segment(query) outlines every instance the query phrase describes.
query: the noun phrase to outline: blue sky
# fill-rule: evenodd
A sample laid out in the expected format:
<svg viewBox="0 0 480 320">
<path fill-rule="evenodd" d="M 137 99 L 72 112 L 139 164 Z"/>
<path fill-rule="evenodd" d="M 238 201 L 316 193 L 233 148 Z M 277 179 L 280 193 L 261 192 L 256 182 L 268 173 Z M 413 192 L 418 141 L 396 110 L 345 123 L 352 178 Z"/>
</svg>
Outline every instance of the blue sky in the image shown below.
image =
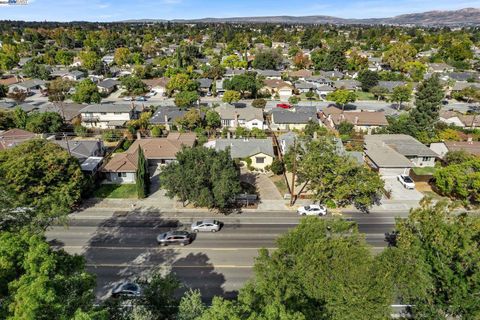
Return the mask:
<svg viewBox="0 0 480 320">
<path fill-rule="evenodd" d="M 346 18 L 358 18 L 387 17 L 407 13 L 419 12 L 431 10 L 448 10 L 469 7 L 480 7 L 480 0 L 460 0 L 456 1 L 448 0 L 366 0 L 362 1 L 357 0 L 262 0 L 106 0 L 30 0 L 27 6 L 0 6 L 0 19 L 40 21 L 69 21 L 76 20 L 99 21 L 114 21 L 128 19 L 152 18 L 163 19 L 248 16 L 287 15 L 329 15 Z"/>
</svg>

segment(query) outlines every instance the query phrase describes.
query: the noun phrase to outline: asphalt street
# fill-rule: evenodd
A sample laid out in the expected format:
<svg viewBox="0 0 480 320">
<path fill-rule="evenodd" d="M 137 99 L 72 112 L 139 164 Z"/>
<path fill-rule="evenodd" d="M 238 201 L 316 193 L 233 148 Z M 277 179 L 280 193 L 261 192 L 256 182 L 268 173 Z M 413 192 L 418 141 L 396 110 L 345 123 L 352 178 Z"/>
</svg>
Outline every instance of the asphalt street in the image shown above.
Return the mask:
<svg viewBox="0 0 480 320">
<path fill-rule="evenodd" d="M 71 253 L 82 254 L 86 257 L 88 269 L 97 275 L 97 299 L 108 298 L 109 290 L 119 281 L 140 277 L 154 270 L 160 270 L 165 273 L 174 272 L 185 286 L 183 290 L 187 288 L 200 289 L 204 298 L 208 301 L 214 296 L 234 297 L 242 286 L 252 277 L 254 260 L 260 248 L 275 249 L 277 238 L 296 226 L 301 218 L 294 215 L 264 216 L 260 213 L 254 216 L 243 217 L 239 215 L 223 217 L 224 226 L 219 233 L 199 233 L 191 245 L 183 247 L 179 246 L 159 247 L 156 242 L 156 237 L 159 233 L 178 228 L 185 228 L 197 218 L 186 213 L 181 218 L 153 215 L 113 215 L 109 218 L 81 217 L 70 221 L 68 228 L 59 226 L 51 228 L 46 235 L 53 245 L 60 247 Z M 352 218 L 358 222 L 360 231 L 365 233 L 367 241 L 372 246 L 374 251 L 379 251 L 385 246 L 384 233 L 393 229 L 395 215 L 391 214 L 373 215 L 356 215 Z"/>
</svg>

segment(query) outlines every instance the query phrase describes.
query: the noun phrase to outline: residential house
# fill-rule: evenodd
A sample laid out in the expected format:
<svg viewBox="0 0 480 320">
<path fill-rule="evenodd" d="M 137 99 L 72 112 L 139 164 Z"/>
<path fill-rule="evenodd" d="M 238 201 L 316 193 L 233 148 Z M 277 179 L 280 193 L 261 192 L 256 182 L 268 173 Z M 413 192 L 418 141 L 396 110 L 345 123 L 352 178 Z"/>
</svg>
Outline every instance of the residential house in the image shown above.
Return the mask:
<svg viewBox="0 0 480 320">
<path fill-rule="evenodd" d="M 252 167 L 258 170 L 265 170 L 266 167 L 271 165 L 275 156 L 271 137 L 266 139 L 219 139 L 212 142 L 209 146 L 213 147 L 217 151 L 229 149 L 232 159 L 237 159 L 241 160 L 250 159 Z"/>
<path fill-rule="evenodd" d="M 98 88 L 100 93 L 105 95 L 109 95 L 110 94 L 117 89 L 117 87 L 120 83 L 119 81 L 112 79 L 105 79 L 97 84 L 97 88 Z"/>
<path fill-rule="evenodd" d="M 371 71 L 381 71 L 383 68 L 382 58 L 378 57 L 368 57 L 368 69 Z"/>
<path fill-rule="evenodd" d="M 165 126 L 166 130 L 171 130 L 172 125 L 175 125 L 176 121 L 182 118 L 188 112 L 175 106 L 169 106 L 167 107 L 159 107 L 150 119 L 150 123 L 153 125 L 160 125 Z"/>
<path fill-rule="evenodd" d="M 281 72 L 276 70 L 255 70 L 258 74 L 264 77 L 268 80 L 281 80 L 281 76 L 282 76 Z"/>
<path fill-rule="evenodd" d="M 474 129 L 480 127 L 480 115 L 470 114 L 464 114 L 452 110 L 452 111 L 441 110 L 439 114 L 439 120 L 447 124 L 467 129 Z"/>
<path fill-rule="evenodd" d="M 393 177 L 402 174 L 409 174 L 411 167 L 434 167 L 436 158 L 438 155 L 429 148 L 421 143 L 411 136 L 402 134 L 381 134 L 379 135 L 369 135 L 364 137 L 365 141 L 365 155 L 367 163 L 373 168 L 379 171 L 380 174 L 385 177 Z"/>
<path fill-rule="evenodd" d="M 223 84 L 224 86 L 224 79 L 218 79 L 220 80 L 216 80 L 216 92 L 213 92 L 214 95 L 216 93 L 218 97 L 222 97 L 226 90 L 225 91 Z"/>
<path fill-rule="evenodd" d="M 112 65 L 114 62 L 114 55 L 105 55 L 102 59 L 101 58 L 102 62 L 106 64 L 107 65 Z"/>
<path fill-rule="evenodd" d="M 457 81 L 461 81 L 466 82 L 472 80 L 476 81 L 480 80 L 480 74 L 477 72 L 450 72 L 443 75 L 448 79 L 451 79 Z"/>
<path fill-rule="evenodd" d="M 282 80 L 279 80 L 267 79 L 265 80 L 264 81 L 264 87 L 260 90 L 263 92 L 272 95 L 272 98 L 276 99 L 277 98 L 281 101 L 288 101 L 289 99 L 293 94 L 293 86 L 289 83 Z"/>
<path fill-rule="evenodd" d="M 7 149 L 12 148 L 26 141 L 36 138 L 41 136 L 34 133 L 24 130 L 14 128 L 16 129 L 11 129 L 0 133 L 0 151 Z"/>
<path fill-rule="evenodd" d="M 462 91 L 463 89 L 470 88 L 480 89 L 480 83 L 463 82 L 457 81 L 454 85 L 451 90 L 452 93 Z"/>
<path fill-rule="evenodd" d="M 8 75 L 0 77 L 0 85 L 4 85 L 8 87 L 12 85 L 17 84 L 19 81 L 18 77 L 13 75 Z"/>
<path fill-rule="evenodd" d="M 138 162 L 138 150 L 140 146 L 152 170 L 157 170 L 160 165 L 169 163 L 176 160 L 176 155 L 184 146 L 189 147 L 193 147 L 196 141 L 196 137 L 194 133 L 170 133 L 167 138 L 157 138 L 136 140 L 126 152 L 114 154 L 110 161 L 106 164 L 102 170 L 106 175 L 107 181 L 114 183 L 135 183 L 136 179 L 136 174 Z"/>
<path fill-rule="evenodd" d="M 335 81 L 333 87 L 336 89 L 342 89 L 352 91 L 356 91 L 361 87 L 361 83 L 359 81 L 355 80 L 337 80 L 339 81 Z"/>
<path fill-rule="evenodd" d="M 329 71 L 325 71 L 321 70 L 319 75 L 325 78 L 334 79 L 341 79 L 344 77 L 344 73 L 341 72 L 336 70 Z"/>
<path fill-rule="evenodd" d="M 9 88 L 9 92 L 13 92 L 15 89 L 29 93 L 36 93 L 41 91 L 42 90 L 46 90 L 46 82 L 42 80 L 38 79 L 32 79 L 10 85 Z"/>
<path fill-rule="evenodd" d="M 315 122 L 319 122 L 317 115 L 316 107 L 298 107 L 292 109 L 288 109 L 276 108 L 271 111 L 271 124 L 270 126 L 272 130 L 285 131 L 289 131 L 295 129 L 300 130 L 304 130 L 307 124 L 311 121 Z"/>
<path fill-rule="evenodd" d="M 445 63 L 430 63 L 428 66 L 428 70 L 431 72 L 436 73 L 440 73 L 453 72 L 455 68 Z"/>
<path fill-rule="evenodd" d="M 335 129 L 343 122 L 347 122 L 354 125 L 354 130 L 358 132 L 364 132 L 368 134 L 371 134 L 373 130 L 379 128 L 388 126 L 388 122 L 385 116 L 385 111 L 347 111 L 343 112 L 339 109 L 332 106 L 325 109 L 320 112 L 320 118 L 323 123 L 328 127 Z"/>
<path fill-rule="evenodd" d="M 40 112 L 53 112 L 57 113 L 61 115 L 65 122 L 70 123 L 76 119 L 80 117 L 80 111 L 86 106 L 82 104 L 72 103 L 66 103 L 64 102 L 60 104 L 51 103 L 47 103 L 40 106 L 38 110 Z"/>
<path fill-rule="evenodd" d="M 69 72 L 68 72 L 63 75 L 62 78 L 68 80 L 74 81 L 78 81 L 85 78 L 85 76 L 83 72 L 78 70 L 74 70 Z"/>
<path fill-rule="evenodd" d="M 294 83 L 295 89 L 300 93 L 305 93 L 316 90 L 317 86 L 311 83 L 308 83 L 304 81 L 301 81 Z"/>
<path fill-rule="evenodd" d="M 163 77 L 161 78 L 146 79 L 142 80 L 148 87 L 149 87 L 150 91 L 156 92 L 159 96 L 165 96 L 167 91 L 167 85 L 169 81 L 169 78 Z"/>
<path fill-rule="evenodd" d="M 211 91 L 213 82 L 213 80 L 206 78 L 201 78 L 196 81 L 199 83 L 198 91 L 199 90 L 201 95 L 211 95 Z"/>
<path fill-rule="evenodd" d="M 240 75 L 245 74 L 246 70 L 242 69 L 233 69 L 227 68 L 224 75 L 225 78 L 231 78 L 236 75 Z"/>
<path fill-rule="evenodd" d="M 95 105 L 90 105 L 80 110 L 82 121 L 82 126 L 90 128 L 109 129 L 122 128 L 129 121 L 135 118 L 136 113 L 134 105 L 116 104 L 93 104 Z"/>
<path fill-rule="evenodd" d="M 222 128 L 229 128 L 244 127 L 250 130 L 256 128 L 263 130 L 265 128 L 263 112 L 261 109 L 250 106 L 238 104 L 234 105 L 227 104 L 223 104 L 214 110 L 220 114 L 221 120 Z"/>
<path fill-rule="evenodd" d="M 287 74 L 289 78 L 292 78 L 304 81 L 307 77 L 308 78 L 312 77 L 313 73 L 312 71 L 308 70 L 299 70 L 295 71 L 288 71 Z"/>
<path fill-rule="evenodd" d="M 105 146 L 101 140 L 50 140 L 54 143 L 60 146 L 64 149 L 68 151 L 70 155 L 78 159 L 79 163 L 81 164 L 89 158 L 92 157 L 103 157 L 105 154 Z"/>
<path fill-rule="evenodd" d="M 463 151 L 470 154 L 480 157 L 480 141 L 473 141 L 470 137 L 468 141 L 448 141 L 432 143 L 430 145 L 431 150 L 438 154 L 439 158 L 443 159 L 448 152 Z"/>
</svg>

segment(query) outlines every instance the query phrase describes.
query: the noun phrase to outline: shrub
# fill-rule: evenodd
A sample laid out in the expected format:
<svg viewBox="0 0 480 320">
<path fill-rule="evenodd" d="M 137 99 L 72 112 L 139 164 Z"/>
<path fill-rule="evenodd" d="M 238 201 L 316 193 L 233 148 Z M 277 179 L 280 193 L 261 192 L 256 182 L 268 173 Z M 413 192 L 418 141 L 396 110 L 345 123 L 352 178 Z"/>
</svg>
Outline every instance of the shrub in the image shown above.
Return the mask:
<svg viewBox="0 0 480 320">
<path fill-rule="evenodd" d="M 274 159 L 270 167 L 270 169 L 274 174 L 279 175 L 283 174 L 285 170 L 285 167 L 283 162 L 277 159 Z"/>
</svg>

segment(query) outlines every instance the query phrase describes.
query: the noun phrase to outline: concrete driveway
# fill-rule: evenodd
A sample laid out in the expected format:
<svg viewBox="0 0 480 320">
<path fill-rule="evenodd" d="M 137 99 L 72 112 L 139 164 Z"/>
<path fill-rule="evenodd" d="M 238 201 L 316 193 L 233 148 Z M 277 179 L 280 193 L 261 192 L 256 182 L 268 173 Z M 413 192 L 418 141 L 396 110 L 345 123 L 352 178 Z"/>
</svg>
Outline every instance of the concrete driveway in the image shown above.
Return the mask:
<svg viewBox="0 0 480 320">
<path fill-rule="evenodd" d="M 256 186 L 259 196 L 261 201 L 270 200 L 283 200 L 282 196 L 273 182 L 264 174 L 256 172 L 250 172 L 246 170 L 242 169 L 241 172 L 240 180 Z"/>
<path fill-rule="evenodd" d="M 411 200 L 418 201 L 422 199 L 424 195 L 416 189 L 412 190 L 405 189 L 397 179 L 397 177 L 382 177 L 385 182 L 385 190 L 392 190 L 391 200 L 407 200 L 405 201 Z"/>
</svg>

